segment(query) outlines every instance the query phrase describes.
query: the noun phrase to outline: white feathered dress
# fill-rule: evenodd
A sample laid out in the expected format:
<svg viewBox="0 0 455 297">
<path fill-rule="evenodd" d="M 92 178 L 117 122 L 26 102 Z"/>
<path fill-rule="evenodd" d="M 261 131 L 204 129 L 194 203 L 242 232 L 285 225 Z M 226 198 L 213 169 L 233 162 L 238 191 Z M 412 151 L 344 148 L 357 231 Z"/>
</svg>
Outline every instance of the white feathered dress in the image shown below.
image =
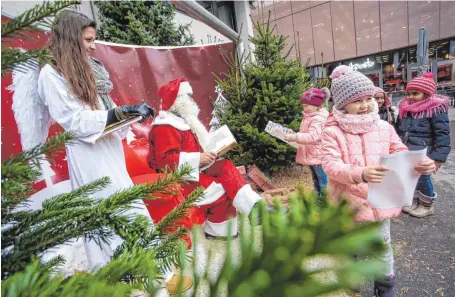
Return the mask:
<svg viewBox="0 0 455 297">
<path fill-rule="evenodd" d="M 124 153 L 121 140 L 127 135 L 128 128 L 110 134 L 98 140 L 105 127 L 108 113 L 106 110 L 91 110 L 89 106 L 84 105 L 70 93 L 65 80 L 51 65 L 45 65 L 39 74 L 38 87 L 39 95 L 49 111 L 50 117 L 67 131 L 71 132 L 77 139 L 70 145 L 66 146 L 67 159 L 72 189 L 76 189 L 95 180 L 106 176 L 110 178 L 111 184 L 101 191 L 94 194 L 97 199 L 103 199 L 118 191 L 131 187 L 133 184 L 127 172 Z M 89 269 L 94 269 L 107 263 L 110 259 L 114 249 L 123 241 L 117 236 L 108 244 L 102 242 L 100 247 L 93 241 L 85 241 L 84 243 Z M 141 215 L 150 216 L 141 199 L 134 212 Z M 103 105 L 100 99 L 100 107 Z"/>
</svg>

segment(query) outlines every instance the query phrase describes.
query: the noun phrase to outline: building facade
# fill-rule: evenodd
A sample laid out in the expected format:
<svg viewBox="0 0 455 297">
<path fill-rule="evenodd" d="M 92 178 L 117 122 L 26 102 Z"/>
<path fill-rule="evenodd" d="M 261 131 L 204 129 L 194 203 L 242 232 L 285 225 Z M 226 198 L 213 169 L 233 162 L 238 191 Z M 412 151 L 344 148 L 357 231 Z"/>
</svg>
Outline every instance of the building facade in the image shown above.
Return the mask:
<svg viewBox="0 0 455 297">
<path fill-rule="evenodd" d="M 419 28 L 423 27 L 427 30 L 430 42 L 429 54 L 430 62 L 429 69 L 434 73 L 438 84 L 451 83 L 455 80 L 455 2 L 451 1 L 294 1 L 284 0 L 266 1 L 262 0 L 257 2 L 256 9 L 250 11 L 252 20 L 264 26 L 270 17 L 270 24 L 275 26 L 277 32 L 288 37 L 288 48 L 295 45 L 291 53 L 292 58 L 298 57 L 310 66 L 312 74 L 317 77 L 326 77 L 337 66 L 342 64 L 350 65 L 369 76 L 377 86 L 383 87 L 386 91 L 391 92 L 403 90 L 409 80 L 417 75 L 417 63 L 416 52 Z"/>
</svg>

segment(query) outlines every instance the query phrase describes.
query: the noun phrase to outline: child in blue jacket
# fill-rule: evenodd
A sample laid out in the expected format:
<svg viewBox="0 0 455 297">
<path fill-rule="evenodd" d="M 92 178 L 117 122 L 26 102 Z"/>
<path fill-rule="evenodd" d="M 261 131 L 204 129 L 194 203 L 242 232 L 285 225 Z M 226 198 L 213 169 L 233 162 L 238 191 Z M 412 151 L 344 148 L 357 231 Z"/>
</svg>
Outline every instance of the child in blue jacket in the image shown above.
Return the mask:
<svg viewBox="0 0 455 297">
<path fill-rule="evenodd" d="M 450 133 L 448 113 L 449 101 L 447 97 L 441 96 L 435 94 L 436 86 L 432 73 L 425 73 L 423 76 L 415 78 L 406 86 L 407 96 L 399 105 L 399 116 L 396 123 L 396 129 L 404 144 L 407 145 L 410 151 L 427 148 L 428 157 L 435 161 L 437 170 L 439 169 L 440 165 L 446 161 L 451 149 L 450 142 Z M 415 217 L 425 217 L 434 214 L 433 202 L 437 195 L 434 191 L 432 182 L 431 175 L 422 175 L 419 180 L 414 197 L 412 206 L 403 207 L 403 211 Z"/>
</svg>

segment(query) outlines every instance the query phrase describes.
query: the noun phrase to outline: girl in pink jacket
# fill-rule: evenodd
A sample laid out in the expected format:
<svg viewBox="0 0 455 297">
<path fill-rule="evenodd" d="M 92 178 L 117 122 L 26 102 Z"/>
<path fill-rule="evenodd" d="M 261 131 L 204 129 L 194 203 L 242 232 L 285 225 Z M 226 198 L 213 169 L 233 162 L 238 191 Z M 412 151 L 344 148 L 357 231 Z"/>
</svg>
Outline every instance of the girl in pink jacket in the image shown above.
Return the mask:
<svg viewBox="0 0 455 297">
<path fill-rule="evenodd" d="M 305 92 L 300 97 L 300 101 L 303 107 L 303 119 L 300 126 L 300 132 L 295 134 L 290 134 L 286 135 L 285 140 L 292 142 L 296 142 L 300 145 L 297 151 L 296 162 L 304 165 L 308 165 L 311 171 L 314 185 L 314 189 L 320 196 L 323 190 L 325 190 L 327 186 L 327 176 L 324 172 L 321 166 L 322 161 L 321 144 L 322 131 L 329 114 L 327 110 L 323 105 L 325 100 L 330 97 L 330 92 L 328 88 L 324 88 L 320 90 L 315 88 L 311 88 Z"/>
<path fill-rule="evenodd" d="M 381 232 L 387 248 L 380 258 L 386 265 L 387 269 L 384 276 L 375 280 L 374 287 L 375 296 L 382 297 L 394 297 L 395 275 L 393 269 L 393 251 L 391 246 L 390 229 L 390 219 L 400 214 L 402 208 L 384 209 L 377 209 L 369 205 L 367 198 L 369 183 L 381 183 L 388 169 L 379 164 L 381 156 L 408 150 L 396 133 L 394 129 L 388 122 L 380 120 L 378 113 L 378 106 L 373 97 L 375 91 L 374 86 L 369 78 L 347 66 L 342 65 L 335 68 L 331 76 L 332 80 L 333 115 L 327 121 L 322 138 L 322 166 L 329 179 L 328 191 L 330 200 L 339 200 L 343 197 L 347 198 L 351 206 L 358 211 L 356 221 L 382 221 Z M 435 167 L 433 160 L 427 159 L 414 168 L 422 174 L 428 174 L 434 171 Z"/>
</svg>

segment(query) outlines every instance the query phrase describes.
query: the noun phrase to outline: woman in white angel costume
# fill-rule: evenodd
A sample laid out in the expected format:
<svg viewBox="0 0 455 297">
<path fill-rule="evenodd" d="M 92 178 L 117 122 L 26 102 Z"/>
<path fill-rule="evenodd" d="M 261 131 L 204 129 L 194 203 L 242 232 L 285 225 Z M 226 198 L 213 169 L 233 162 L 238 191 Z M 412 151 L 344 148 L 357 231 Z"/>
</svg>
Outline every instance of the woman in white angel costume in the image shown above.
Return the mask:
<svg viewBox="0 0 455 297">
<path fill-rule="evenodd" d="M 71 186 L 74 189 L 108 175 L 111 182 L 109 186 L 93 195 L 101 199 L 123 189 L 130 188 L 133 184 L 126 170 L 125 158 L 121 141 L 128 132 L 128 128 L 124 128 L 100 138 L 106 126 L 132 116 L 142 116 L 144 120 L 154 114 L 153 108 L 146 104 L 116 106 L 108 94 L 113 86 L 108 73 L 101 62 L 89 56 L 95 49 L 96 23 L 82 14 L 74 12 L 66 12 L 59 15 L 55 21 L 49 46 L 56 63 L 46 65 L 39 71 L 37 64 L 28 63 L 27 71 L 13 71 L 13 108 L 21 137 L 22 146 L 25 150 L 46 141 L 50 121 L 56 121 L 64 130 L 72 132 L 76 139 L 66 149 Z M 84 241 L 87 270 L 95 269 L 108 263 L 115 249 L 123 240 L 117 235 L 107 243 L 101 242 L 99 246 L 95 241 Z M 143 202 L 140 200 L 135 203 L 134 213 L 138 215 L 150 216 Z"/>
</svg>

